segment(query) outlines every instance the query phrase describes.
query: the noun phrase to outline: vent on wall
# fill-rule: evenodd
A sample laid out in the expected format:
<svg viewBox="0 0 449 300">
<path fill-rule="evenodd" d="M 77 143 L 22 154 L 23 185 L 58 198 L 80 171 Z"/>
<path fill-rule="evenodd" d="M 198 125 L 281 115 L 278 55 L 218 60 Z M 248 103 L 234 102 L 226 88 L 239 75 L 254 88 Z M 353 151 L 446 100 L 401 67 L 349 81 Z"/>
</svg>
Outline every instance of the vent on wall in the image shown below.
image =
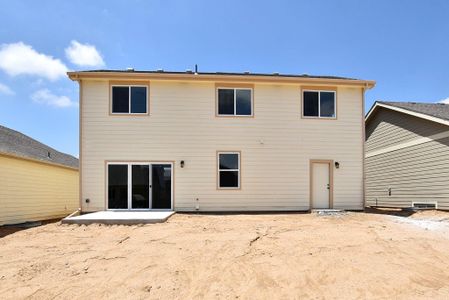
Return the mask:
<svg viewBox="0 0 449 300">
<path fill-rule="evenodd" d="M 412 204 L 413 208 L 422 209 L 437 209 L 437 203 L 435 202 L 413 202 Z"/>
</svg>

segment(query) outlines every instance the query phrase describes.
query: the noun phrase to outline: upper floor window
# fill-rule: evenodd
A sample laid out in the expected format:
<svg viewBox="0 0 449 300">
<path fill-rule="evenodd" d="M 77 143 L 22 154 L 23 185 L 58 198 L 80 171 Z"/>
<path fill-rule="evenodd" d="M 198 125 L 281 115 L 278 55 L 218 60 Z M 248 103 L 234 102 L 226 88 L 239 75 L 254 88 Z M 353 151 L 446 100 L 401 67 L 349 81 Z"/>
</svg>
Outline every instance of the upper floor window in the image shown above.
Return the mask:
<svg viewBox="0 0 449 300">
<path fill-rule="evenodd" d="M 217 88 L 217 100 L 218 98 L 217 112 L 219 116 L 253 116 L 252 88 Z"/>
<path fill-rule="evenodd" d="M 148 94 L 147 90 L 148 88 L 147 86 L 135 85 L 113 85 L 112 88 L 112 114 L 146 114 L 148 110 L 147 104 Z"/>
<path fill-rule="evenodd" d="M 336 118 L 336 91 L 314 90 L 303 90 L 303 117 L 328 118 Z"/>
</svg>

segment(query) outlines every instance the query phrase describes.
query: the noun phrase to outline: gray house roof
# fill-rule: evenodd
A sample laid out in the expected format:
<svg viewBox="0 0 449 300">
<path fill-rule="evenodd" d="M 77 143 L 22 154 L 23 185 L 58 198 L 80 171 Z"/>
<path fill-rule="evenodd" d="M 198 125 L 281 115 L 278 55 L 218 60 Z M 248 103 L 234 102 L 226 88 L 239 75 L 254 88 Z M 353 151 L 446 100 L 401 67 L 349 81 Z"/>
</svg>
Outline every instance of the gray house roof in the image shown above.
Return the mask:
<svg viewBox="0 0 449 300">
<path fill-rule="evenodd" d="M 409 102 L 378 101 L 376 101 L 370 109 L 366 115 L 365 119 L 365 123 L 368 123 L 380 108 L 388 109 L 397 111 L 402 113 L 412 115 L 424 119 L 442 124 L 449 126 L 449 104 L 439 103 L 431 103 Z"/>
<path fill-rule="evenodd" d="M 0 125 L 0 153 L 3 153 L 26 158 L 37 160 L 44 162 L 56 164 L 78 169 L 78 159 L 70 155 L 58 151 L 27 136 L 19 132 Z"/>
<path fill-rule="evenodd" d="M 445 120 L 449 120 L 449 105 L 442 103 L 429 103 L 407 102 L 396 102 L 382 101 L 378 101 L 378 103 L 384 104 L 404 109 L 418 113 L 420 113 Z"/>
<path fill-rule="evenodd" d="M 260 76 L 283 77 L 296 77 L 309 78 L 332 79 L 357 80 L 361 80 L 360 79 L 345 77 L 329 75 L 321 75 L 299 74 L 281 74 L 276 72 L 274 73 L 263 73 L 241 72 L 198 72 L 195 74 L 212 75 L 230 75 L 253 76 Z M 91 70 L 77 71 L 80 73 L 111 73 L 115 72 L 120 73 L 136 73 L 159 74 L 163 73 L 166 74 L 186 74 L 193 73 L 193 71 L 188 71 L 184 72 L 180 71 L 151 70 L 132 70 L 106 69 L 100 69 L 96 70 Z"/>
<path fill-rule="evenodd" d="M 119 70 L 98 69 L 100 70 L 95 70 L 75 71 L 67 73 L 70 79 L 75 80 L 79 80 L 82 78 L 108 77 L 109 78 L 153 78 L 193 80 L 220 80 L 224 79 L 231 80 L 249 81 L 290 82 L 299 80 L 306 82 L 328 81 L 333 83 L 344 84 L 359 85 L 367 88 L 371 88 L 375 85 L 375 81 L 336 76 L 327 76 L 303 74 L 282 74 L 277 72 L 271 73 L 235 72 L 195 72 L 191 70 L 186 70 L 185 72 L 175 71 L 166 71 L 161 69 L 157 70 L 135 70 L 133 69 Z"/>
</svg>

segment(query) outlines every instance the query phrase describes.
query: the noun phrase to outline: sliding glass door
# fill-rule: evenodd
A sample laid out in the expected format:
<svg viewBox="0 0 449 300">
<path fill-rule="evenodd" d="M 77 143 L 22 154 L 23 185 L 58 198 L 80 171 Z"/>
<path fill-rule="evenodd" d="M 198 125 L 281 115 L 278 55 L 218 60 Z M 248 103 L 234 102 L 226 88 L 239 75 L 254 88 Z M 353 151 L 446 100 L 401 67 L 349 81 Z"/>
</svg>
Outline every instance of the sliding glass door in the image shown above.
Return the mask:
<svg viewBox="0 0 449 300">
<path fill-rule="evenodd" d="M 131 197 L 131 209 L 150 209 L 150 178 L 149 165 L 132 165 L 132 175 L 131 180 L 132 178 Z"/>
<path fill-rule="evenodd" d="M 108 190 L 107 188 L 108 209 L 125 210 L 138 210 L 161 209 L 172 209 L 172 196 L 173 192 L 172 181 L 172 163 L 125 163 L 108 163 L 107 168 Z"/>
<path fill-rule="evenodd" d="M 152 167 L 152 209 L 170 209 L 171 207 L 171 164 L 153 164 Z"/>
<path fill-rule="evenodd" d="M 108 165 L 108 209 L 128 209 L 128 165 Z"/>
</svg>

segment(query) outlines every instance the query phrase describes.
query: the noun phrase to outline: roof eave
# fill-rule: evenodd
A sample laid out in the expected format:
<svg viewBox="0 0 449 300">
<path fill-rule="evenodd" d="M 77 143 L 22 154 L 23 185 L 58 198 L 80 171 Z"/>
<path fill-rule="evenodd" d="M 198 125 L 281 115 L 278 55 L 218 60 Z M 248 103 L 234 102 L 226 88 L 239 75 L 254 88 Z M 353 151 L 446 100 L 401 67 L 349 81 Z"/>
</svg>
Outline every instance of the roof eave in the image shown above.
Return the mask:
<svg viewBox="0 0 449 300">
<path fill-rule="evenodd" d="M 402 108 L 397 107 L 376 101 L 367 114 L 365 118 L 365 124 L 371 119 L 377 109 L 380 107 L 386 108 L 392 110 L 410 115 L 441 124 L 449 126 L 449 121 L 447 120 L 436 117 L 421 113 Z"/>
<path fill-rule="evenodd" d="M 366 89 L 370 89 L 375 86 L 376 82 L 372 80 L 344 79 L 330 78 L 296 77 L 292 76 L 286 77 L 280 76 L 240 75 L 218 74 L 172 73 L 157 72 L 153 73 L 125 72 L 67 72 L 68 77 L 72 80 L 77 81 L 84 79 L 137 79 L 170 80 L 187 80 L 210 81 L 230 81 L 235 82 L 284 83 L 305 83 L 347 85 L 360 86 Z"/>
<path fill-rule="evenodd" d="M 45 164 L 58 167 L 65 168 L 77 171 L 79 171 L 79 166 L 75 167 L 71 165 L 59 163 L 56 162 L 43 160 L 27 156 L 21 155 L 14 153 L 4 151 L 0 151 L 0 156 L 5 156 L 28 161 Z"/>
</svg>

